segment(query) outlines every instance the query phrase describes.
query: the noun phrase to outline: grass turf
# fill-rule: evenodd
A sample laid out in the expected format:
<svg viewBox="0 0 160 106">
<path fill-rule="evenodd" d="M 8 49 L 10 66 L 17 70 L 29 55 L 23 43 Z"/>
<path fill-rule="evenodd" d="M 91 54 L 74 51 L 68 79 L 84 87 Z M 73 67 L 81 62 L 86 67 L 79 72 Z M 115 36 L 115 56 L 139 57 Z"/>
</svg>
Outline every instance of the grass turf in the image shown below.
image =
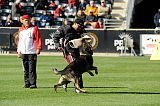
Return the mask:
<svg viewBox="0 0 160 106">
<path fill-rule="evenodd" d="M 137 106 L 160 106 L 160 61 L 150 61 L 148 57 L 94 57 L 94 61 L 95 61 L 94 65 L 98 67 L 99 75 L 92 77 L 87 73 L 83 73 L 84 88 L 89 93 L 80 94 L 74 93 L 73 83 L 69 84 L 68 92 L 65 92 L 62 87 L 58 89 L 58 93 L 54 92 L 53 85 L 58 82 L 60 76 L 52 73 L 51 68 L 53 67 L 58 69 L 62 69 L 67 65 L 64 61 L 62 56 L 38 56 L 37 71 L 37 83 L 38 89 L 28 89 L 22 88 L 23 84 L 23 73 L 21 64 L 21 60 L 15 56 L 7 56 L 1 55 L 0 58 L 0 106 L 76 106 L 74 105 L 81 106 Z"/>
</svg>

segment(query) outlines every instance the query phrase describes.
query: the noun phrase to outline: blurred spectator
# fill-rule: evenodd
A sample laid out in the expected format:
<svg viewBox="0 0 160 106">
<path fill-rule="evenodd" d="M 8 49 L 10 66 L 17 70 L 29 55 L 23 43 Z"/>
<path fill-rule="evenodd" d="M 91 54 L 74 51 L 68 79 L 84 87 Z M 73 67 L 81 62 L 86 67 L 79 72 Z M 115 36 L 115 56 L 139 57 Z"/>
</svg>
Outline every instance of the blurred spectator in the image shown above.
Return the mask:
<svg viewBox="0 0 160 106">
<path fill-rule="evenodd" d="M 108 15 L 109 9 L 106 5 L 106 4 L 105 0 L 101 0 L 101 2 L 99 6 L 98 7 L 98 17 L 104 18 L 108 18 Z"/>
<path fill-rule="evenodd" d="M 84 25 L 92 25 L 90 26 L 94 27 L 97 21 L 97 16 L 94 15 L 92 10 L 88 11 L 90 12 L 90 14 L 86 16 L 86 19 Z"/>
<path fill-rule="evenodd" d="M 73 4 L 70 4 L 69 6 L 65 8 L 65 12 L 64 13 L 66 17 L 73 18 L 76 16 L 77 11 L 76 6 L 73 6 Z"/>
<path fill-rule="evenodd" d="M 68 0 L 68 5 L 72 4 L 74 6 L 78 7 L 79 2 L 77 1 L 79 0 Z"/>
<path fill-rule="evenodd" d="M 104 25 L 103 18 L 99 18 L 97 22 L 95 24 L 93 28 L 98 28 L 103 29 L 104 27 Z"/>
<path fill-rule="evenodd" d="M 113 5 L 114 0 L 108 0 L 106 1 L 108 5 L 109 4 Z"/>
<path fill-rule="evenodd" d="M 40 27 L 49 27 L 50 25 L 51 17 L 47 15 L 47 11 L 45 10 L 44 10 L 42 15 L 40 17 Z"/>
<path fill-rule="evenodd" d="M 2 20 L 0 18 L 0 27 L 3 27 L 4 26 Z"/>
<path fill-rule="evenodd" d="M 51 27 L 54 23 L 54 20 L 52 12 L 48 11 L 50 12 L 47 12 L 47 14 L 50 20 L 50 25 Z"/>
<path fill-rule="evenodd" d="M 8 27 L 13 27 L 14 26 L 14 22 L 13 22 L 11 14 L 10 16 L 9 14 L 5 23 L 5 26 Z"/>
<path fill-rule="evenodd" d="M 51 0 L 48 7 L 52 7 L 54 11 L 56 9 L 57 5 Z"/>
<path fill-rule="evenodd" d="M 18 17 L 22 15 L 23 12 L 24 14 L 22 7 L 21 3 L 20 5 L 21 0 L 16 0 L 12 5 L 11 12 L 12 10 L 12 17 Z"/>
<path fill-rule="evenodd" d="M 37 21 L 33 16 L 31 19 L 31 24 L 36 26 L 40 27 L 40 25 L 39 21 Z"/>
<path fill-rule="evenodd" d="M 13 20 L 11 15 L 8 15 L 7 19 L 5 23 L 5 27 L 19 27 L 20 25 L 19 21 L 15 20 Z"/>
<path fill-rule="evenodd" d="M 4 4 L 6 3 L 2 0 L 0 0 L 0 7 Z"/>
<path fill-rule="evenodd" d="M 80 0 L 79 6 L 78 10 L 79 9 L 83 11 L 87 10 L 86 9 L 87 4 L 85 0 Z"/>
<path fill-rule="evenodd" d="M 48 8 L 48 4 L 47 0 L 38 0 L 37 4 L 35 6 L 35 10 L 46 10 Z"/>
<path fill-rule="evenodd" d="M 59 0 L 55 0 L 54 2 L 57 6 L 60 5 L 60 4 Z"/>
<path fill-rule="evenodd" d="M 66 19 L 64 19 L 63 23 L 63 27 L 64 26 L 69 24 L 69 21 Z"/>
<path fill-rule="evenodd" d="M 93 15 L 97 16 L 98 14 L 98 8 L 94 5 L 94 1 L 92 0 L 90 2 L 90 3 L 89 7 L 88 5 L 85 11 L 85 14 L 88 15 L 91 13 L 88 11 L 92 10 L 93 11 Z"/>
<path fill-rule="evenodd" d="M 78 11 L 75 18 L 78 19 L 80 19 L 84 21 L 85 23 L 85 20 L 86 16 L 82 10 L 78 10 Z"/>
<path fill-rule="evenodd" d="M 35 3 L 39 0 L 22 0 L 22 2 L 31 3 Z"/>
<path fill-rule="evenodd" d="M 158 11 L 154 16 L 154 21 L 155 27 L 160 27 L 160 9 L 158 9 Z"/>
<path fill-rule="evenodd" d="M 58 5 L 58 6 L 54 12 L 54 18 L 59 18 L 57 17 L 65 18 L 64 11 L 65 13 L 65 7 L 61 5 Z"/>
</svg>

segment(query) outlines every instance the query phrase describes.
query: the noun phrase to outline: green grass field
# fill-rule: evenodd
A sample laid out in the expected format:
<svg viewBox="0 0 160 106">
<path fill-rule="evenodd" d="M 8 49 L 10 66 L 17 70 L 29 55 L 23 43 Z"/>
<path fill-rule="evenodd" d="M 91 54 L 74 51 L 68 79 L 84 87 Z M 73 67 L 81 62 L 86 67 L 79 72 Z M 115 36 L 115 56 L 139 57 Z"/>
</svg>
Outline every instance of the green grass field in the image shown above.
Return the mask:
<svg viewBox="0 0 160 106">
<path fill-rule="evenodd" d="M 0 106 L 160 106 L 160 61 L 150 61 L 148 57 L 94 57 L 94 61 L 95 61 L 94 65 L 98 67 L 99 75 L 96 75 L 93 77 L 86 73 L 83 74 L 84 88 L 89 93 L 78 94 L 74 92 L 73 83 L 69 84 L 68 92 L 65 92 L 61 86 L 58 90 L 58 93 L 54 92 L 53 85 L 58 81 L 60 76 L 52 73 L 51 68 L 52 67 L 59 69 L 63 69 L 66 65 L 64 61 L 62 56 L 38 56 L 37 71 L 37 77 L 38 75 L 37 83 L 38 89 L 30 89 L 22 88 L 23 84 L 24 84 L 23 79 L 23 73 L 21 64 L 21 60 L 15 56 L 11 56 L 1 55 L 0 58 Z"/>
</svg>

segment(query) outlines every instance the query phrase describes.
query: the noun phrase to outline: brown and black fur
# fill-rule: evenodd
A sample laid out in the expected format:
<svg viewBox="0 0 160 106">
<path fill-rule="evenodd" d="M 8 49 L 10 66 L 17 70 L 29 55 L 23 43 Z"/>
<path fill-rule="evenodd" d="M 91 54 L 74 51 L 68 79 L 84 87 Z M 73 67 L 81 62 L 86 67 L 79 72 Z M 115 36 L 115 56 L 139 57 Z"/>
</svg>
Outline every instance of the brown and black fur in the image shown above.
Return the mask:
<svg viewBox="0 0 160 106">
<path fill-rule="evenodd" d="M 83 74 L 84 72 L 88 72 L 91 76 L 95 76 L 94 75 L 91 71 L 90 73 L 91 70 L 95 70 L 95 74 L 98 74 L 97 67 L 93 66 L 93 59 L 92 55 L 82 55 L 79 57 L 74 61 L 64 68 L 63 70 L 59 71 L 57 69 L 53 69 L 54 73 L 56 74 L 60 74 L 61 76 L 58 83 L 55 85 L 54 86 L 56 92 L 57 92 L 57 88 L 60 86 L 65 85 L 63 84 L 68 84 L 68 81 L 73 82 L 75 86 L 75 89 L 79 90 L 81 92 L 86 92 L 86 91 L 80 88 L 78 83 L 79 81 L 78 76 Z"/>
</svg>

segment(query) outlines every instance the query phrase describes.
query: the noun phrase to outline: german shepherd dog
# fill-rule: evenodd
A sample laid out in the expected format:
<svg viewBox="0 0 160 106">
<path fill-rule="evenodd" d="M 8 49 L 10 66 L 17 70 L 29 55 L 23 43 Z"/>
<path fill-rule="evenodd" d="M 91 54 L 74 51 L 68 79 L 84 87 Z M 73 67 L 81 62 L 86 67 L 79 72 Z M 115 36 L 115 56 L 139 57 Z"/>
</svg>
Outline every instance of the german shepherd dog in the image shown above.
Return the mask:
<svg viewBox="0 0 160 106">
<path fill-rule="evenodd" d="M 93 66 L 93 60 L 92 55 L 82 55 L 80 56 L 74 61 L 64 68 L 63 70 L 59 71 L 57 69 L 53 69 L 54 73 L 56 74 L 60 74 L 61 76 L 58 83 L 55 85 L 54 86 L 56 92 L 57 92 L 57 88 L 62 85 L 67 84 L 68 84 L 68 81 L 73 82 L 75 86 L 75 89 L 79 90 L 81 92 L 86 92 L 86 91 L 81 89 L 79 86 L 78 81 L 79 81 L 78 76 L 79 76 L 85 72 L 88 72 L 91 76 L 95 75 L 91 72 L 89 71 L 91 70 L 95 70 L 95 74 L 98 74 L 97 67 Z"/>
<path fill-rule="evenodd" d="M 55 85 L 54 86 L 55 91 L 57 92 L 57 89 L 59 86 L 66 85 L 70 82 L 73 82 L 75 87 L 75 89 L 79 90 L 81 93 L 85 93 L 86 91 L 80 88 L 78 82 L 79 84 L 79 77 L 77 77 L 81 75 L 85 72 L 88 72 L 91 76 L 95 76 L 94 75 L 91 71 L 91 70 L 95 70 L 95 74 L 98 74 L 97 67 L 93 66 L 93 58 L 92 56 L 93 52 L 89 52 L 92 50 L 89 50 L 88 46 L 87 48 L 83 49 L 85 52 L 85 54 L 87 50 L 88 51 L 86 55 L 81 55 L 74 61 L 64 68 L 63 70 L 59 71 L 57 69 L 53 69 L 53 72 L 56 74 L 60 74 L 61 76 L 57 84 Z M 66 88 L 65 90 L 67 91 Z"/>
</svg>

